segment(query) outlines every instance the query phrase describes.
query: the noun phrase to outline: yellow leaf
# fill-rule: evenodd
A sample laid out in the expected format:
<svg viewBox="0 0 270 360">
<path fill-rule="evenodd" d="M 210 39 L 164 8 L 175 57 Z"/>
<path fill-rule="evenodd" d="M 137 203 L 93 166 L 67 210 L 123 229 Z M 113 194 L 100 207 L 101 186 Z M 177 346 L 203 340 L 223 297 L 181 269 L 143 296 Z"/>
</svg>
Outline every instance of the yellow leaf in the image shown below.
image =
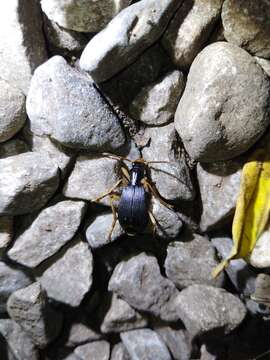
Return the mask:
<svg viewBox="0 0 270 360">
<path fill-rule="evenodd" d="M 240 192 L 237 200 L 232 229 L 233 241 L 233 246 L 230 254 L 227 259 L 226 259 L 214 269 L 213 276 L 217 276 L 228 264 L 229 260 L 236 258 L 248 258 L 250 255 L 259 237 L 264 230 L 269 220 L 270 202 L 270 164 L 268 151 L 265 149 L 260 149 L 255 151 L 255 152 L 249 161 L 243 167 L 241 178 Z"/>
</svg>

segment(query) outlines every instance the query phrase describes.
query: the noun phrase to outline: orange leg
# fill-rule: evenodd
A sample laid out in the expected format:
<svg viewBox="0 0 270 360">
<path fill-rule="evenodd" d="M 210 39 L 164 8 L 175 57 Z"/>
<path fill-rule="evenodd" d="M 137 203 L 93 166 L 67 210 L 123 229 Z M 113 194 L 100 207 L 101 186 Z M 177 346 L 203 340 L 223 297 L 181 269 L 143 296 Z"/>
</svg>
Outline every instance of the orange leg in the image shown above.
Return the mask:
<svg viewBox="0 0 270 360">
<path fill-rule="evenodd" d="M 119 187 L 122 182 L 122 179 L 120 179 L 112 188 L 105 193 L 100 196 L 94 200 L 91 201 L 94 202 L 98 202 L 105 197 L 111 195 L 117 187 Z"/>
<path fill-rule="evenodd" d="M 152 193 L 154 197 L 158 199 L 160 203 L 169 209 L 173 209 L 173 206 L 164 201 L 161 197 L 158 192 L 153 185 L 152 186 L 146 178 L 145 178 L 141 180 L 142 184 L 146 190 L 151 192 Z"/>
</svg>

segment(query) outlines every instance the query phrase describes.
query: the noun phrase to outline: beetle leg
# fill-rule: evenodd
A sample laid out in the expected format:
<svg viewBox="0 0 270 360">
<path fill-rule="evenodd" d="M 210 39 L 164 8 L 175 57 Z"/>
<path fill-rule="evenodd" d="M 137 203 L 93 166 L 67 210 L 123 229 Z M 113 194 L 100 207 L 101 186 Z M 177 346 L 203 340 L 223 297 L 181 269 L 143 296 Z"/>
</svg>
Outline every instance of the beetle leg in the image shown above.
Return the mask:
<svg viewBox="0 0 270 360">
<path fill-rule="evenodd" d="M 103 156 L 117 160 L 122 161 L 124 161 L 133 162 L 133 161 L 125 157 L 119 156 L 114 154 L 106 153 L 102 153 Z"/>
<path fill-rule="evenodd" d="M 116 209 L 113 203 L 114 198 L 115 199 L 117 199 L 120 197 L 116 195 L 110 195 L 110 204 L 112 211 L 113 216 L 113 220 L 109 234 L 108 238 L 110 243 L 111 241 L 111 237 L 117 221 L 117 214 Z"/>
<path fill-rule="evenodd" d="M 161 204 L 170 209 L 173 209 L 173 206 L 164 201 L 161 197 L 158 192 L 153 185 L 152 186 L 146 178 L 143 178 L 141 182 L 142 182 L 142 184 L 145 188 L 147 190 L 151 192 L 155 198 L 157 198 Z"/>
<path fill-rule="evenodd" d="M 121 170 L 123 175 L 127 181 L 130 181 L 130 176 L 128 171 L 125 167 L 121 167 Z"/>
<path fill-rule="evenodd" d="M 153 236 L 155 239 L 156 235 L 156 229 L 158 225 L 156 220 L 153 214 L 149 209 L 148 212 L 149 216 L 152 226 Z"/>
<path fill-rule="evenodd" d="M 105 193 L 100 196 L 94 200 L 90 201 L 93 202 L 98 202 L 105 197 L 111 195 L 116 188 L 122 183 L 122 179 L 121 179 L 119 180 L 118 180 L 116 184 L 109 190 Z"/>
</svg>

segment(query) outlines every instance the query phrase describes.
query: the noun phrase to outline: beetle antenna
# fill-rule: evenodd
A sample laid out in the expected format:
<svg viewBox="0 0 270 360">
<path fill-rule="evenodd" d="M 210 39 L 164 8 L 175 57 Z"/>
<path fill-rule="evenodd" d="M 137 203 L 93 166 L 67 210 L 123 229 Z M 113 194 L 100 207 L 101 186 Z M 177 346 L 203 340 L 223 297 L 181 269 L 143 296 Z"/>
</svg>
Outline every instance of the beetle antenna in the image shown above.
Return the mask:
<svg viewBox="0 0 270 360">
<path fill-rule="evenodd" d="M 158 163 L 170 163 L 170 161 L 146 161 L 147 164 Z"/>
<path fill-rule="evenodd" d="M 125 157 L 119 156 L 114 154 L 108 153 L 102 153 L 103 156 L 118 160 L 123 161 L 133 162 L 133 161 Z"/>
</svg>

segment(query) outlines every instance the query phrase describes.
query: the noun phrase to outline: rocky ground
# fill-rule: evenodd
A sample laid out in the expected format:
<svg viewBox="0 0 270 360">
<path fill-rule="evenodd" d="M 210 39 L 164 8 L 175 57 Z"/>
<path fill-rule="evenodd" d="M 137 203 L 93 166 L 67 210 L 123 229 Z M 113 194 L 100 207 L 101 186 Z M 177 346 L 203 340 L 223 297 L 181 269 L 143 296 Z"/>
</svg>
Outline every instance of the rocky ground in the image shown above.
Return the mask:
<svg viewBox="0 0 270 360">
<path fill-rule="evenodd" d="M 270 234 L 267 230 L 259 240 L 248 265 L 244 260 L 233 260 L 225 272 L 214 279 L 210 272 L 229 253 L 231 245 L 231 224 L 243 166 L 252 149 L 268 145 L 270 116 L 270 6 L 268 0 L 99 0 L 13 0 L 0 3 L 0 284 L 0 360 L 190 360 L 241 360 L 254 359 L 269 350 L 270 322 L 269 298 Z M 155 238 L 150 227 L 138 236 L 128 237 L 118 223 L 109 239 L 113 218 L 108 197 L 96 204 L 94 200 L 113 186 L 121 177 L 121 161 L 104 156 L 104 151 L 134 159 L 141 157 L 148 161 L 166 161 L 150 165 L 150 176 L 162 198 L 175 207 L 171 210 L 152 197 L 150 207 L 158 223 Z"/>
</svg>

